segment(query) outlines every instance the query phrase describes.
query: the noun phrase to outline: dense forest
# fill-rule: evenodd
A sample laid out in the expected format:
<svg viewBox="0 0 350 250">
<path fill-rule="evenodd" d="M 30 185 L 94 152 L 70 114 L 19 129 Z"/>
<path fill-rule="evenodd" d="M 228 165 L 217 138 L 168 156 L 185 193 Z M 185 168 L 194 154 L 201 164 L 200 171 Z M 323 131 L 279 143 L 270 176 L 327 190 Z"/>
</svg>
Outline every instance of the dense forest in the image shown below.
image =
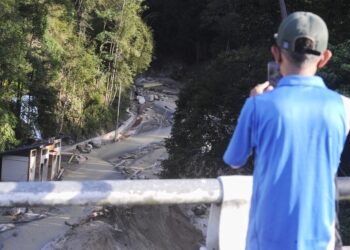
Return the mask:
<svg viewBox="0 0 350 250">
<path fill-rule="evenodd" d="M 36 129 L 40 130 L 44 138 L 66 134 L 79 138 L 90 134 L 99 129 L 107 128 L 111 129 L 115 123 L 119 99 L 122 103 L 128 101 L 127 94 L 135 76 L 149 67 L 153 52 L 153 37 L 150 29 L 141 18 L 145 7 L 144 2 L 137 0 L 59 0 L 55 1 L 33 0 L 5 0 L 0 2 L 0 152 L 19 144 L 23 144 L 28 138 L 32 138 Z"/>
</svg>

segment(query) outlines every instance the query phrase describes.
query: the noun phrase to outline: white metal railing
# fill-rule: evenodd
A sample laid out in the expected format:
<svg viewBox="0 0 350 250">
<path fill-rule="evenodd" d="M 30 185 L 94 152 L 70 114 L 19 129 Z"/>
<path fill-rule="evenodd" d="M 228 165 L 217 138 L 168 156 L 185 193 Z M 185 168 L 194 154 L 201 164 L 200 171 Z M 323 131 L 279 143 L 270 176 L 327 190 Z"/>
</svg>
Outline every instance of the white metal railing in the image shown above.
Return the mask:
<svg viewBox="0 0 350 250">
<path fill-rule="evenodd" d="M 6 207 L 17 206 L 44 206 L 67 205 L 137 205 L 168 204 L 201 203 L 220 203 L 222 199 L 220 184 L 216 179 L 200 179 L 196 180 L 142 180 L 92 181 L 61 181 L 39 182 L 0 182 L 0 206 Z"/>
<path fill-rule="evenodd" d="M 99 181 L 25 182 L 0 182 L 0 207 L 43 206 L 72 205 L 145 205 L 178 204 L 212 203 L 211 207 L 208 225 L 206 244 L 207 250 L 222 249 L 232 249 L 232 242 L 235 242 L 235 249 L 245 249 L 245 238 L 248 221 L 248 214 L 252 189 L 252 176 L 224 176 L 217 179 L 184 179 L 162 180 L 133 180 Z M 350 177 L 337 178 L 337 184 L 341 200 L 350 200 Z"/>
</svg>

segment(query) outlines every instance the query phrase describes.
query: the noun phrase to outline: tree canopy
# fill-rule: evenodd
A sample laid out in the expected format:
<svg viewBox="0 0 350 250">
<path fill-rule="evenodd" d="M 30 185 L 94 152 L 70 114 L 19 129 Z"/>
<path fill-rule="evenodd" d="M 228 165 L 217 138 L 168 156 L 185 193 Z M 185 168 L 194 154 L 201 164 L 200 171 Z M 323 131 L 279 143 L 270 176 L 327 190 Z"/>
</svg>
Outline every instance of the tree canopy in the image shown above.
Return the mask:
<svg viewBox="0 0 350 250">
<path fill-rule="evenodd" d="M 146 8 L 142 0 L 59 0 L 55 1 L 33 0 L 8 0 L 0 2 L 0 100 L 7 115 L 2 118 L 0 123 L 4 124 L 2 133 L 6 133 L 6 136 L 1 136 L 1 143 L 11 145 L 19 139 L 31 137 L 35 126 L 42 131 L 44 137 L 56 136 L 60 134 L 72 134 L 78 137 L 84 137 L 101 128 L 112 128 L 115 122 L 117 98 L 124 98 L 135 76 L 148 68 L 152 59 L 153 47 L 153 39 L 151 30 L 142 19 L 142 14 Z M 23 108 L 22 96 L 30 96 L 28 105 L 37 107 L 37 112 Z M 25 121 L 20 117 L 24 115 L 29 118 Z"/>
</svg>

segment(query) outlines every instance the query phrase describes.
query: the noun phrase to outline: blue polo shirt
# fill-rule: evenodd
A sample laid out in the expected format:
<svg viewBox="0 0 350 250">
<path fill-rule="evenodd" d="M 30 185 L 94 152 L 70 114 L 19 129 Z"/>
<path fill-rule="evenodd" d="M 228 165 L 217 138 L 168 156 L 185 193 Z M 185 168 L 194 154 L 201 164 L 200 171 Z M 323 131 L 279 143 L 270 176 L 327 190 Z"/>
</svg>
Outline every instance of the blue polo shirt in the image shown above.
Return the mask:
<svg viewBox="0 0 350 250">
<path fill-rule="evenodd" d="M 350 125 L 350 103 L 348 99 L 327 88 L 321 78 L 317 76 L 309 77 L 293 75 L 282 78 L 275 90 L 253 97 L 248 98 L 242 110 L 232 138 L 224 155 L 224 160 L 227 164 L 238 167 L 244 165 L 251 152 L 255 148 L 255 162 L 253 178 L 253 189 L 247 238 L 247 250 L 319 250 L 334 249 L 335 199 L 335 185 L 334 180 L 339 163 L 340 157 Z"/>
</svg>

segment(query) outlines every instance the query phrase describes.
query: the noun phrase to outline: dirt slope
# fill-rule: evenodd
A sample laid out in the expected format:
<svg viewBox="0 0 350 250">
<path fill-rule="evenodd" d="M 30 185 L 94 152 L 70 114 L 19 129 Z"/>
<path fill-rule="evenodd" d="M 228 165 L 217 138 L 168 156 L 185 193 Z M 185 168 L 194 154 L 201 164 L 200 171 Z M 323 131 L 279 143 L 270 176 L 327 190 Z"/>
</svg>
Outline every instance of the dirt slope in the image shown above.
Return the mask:
<svg viewBox="0 0 350 250">
<path fill-rule="evenodd" d="M 179 208 L 178 206 L 141 206 L 129 208 L 108 208 L 108 214 L 104 216 L 75 228 L 68 231 L 65 236 L 55 242 L 45 249 L 75 249 L 73 250 L 81 249 L 92 250 L 99 249 L 110 250 L 114 249 L 123 250 L 129 249 L 140 250 L 148 249 L 157 250 L 164 250 L 168 249 L 179 250 L 197 250 L 203 243 L 203 237 L 200 231 L 196 230 Z"/>
</svg>

